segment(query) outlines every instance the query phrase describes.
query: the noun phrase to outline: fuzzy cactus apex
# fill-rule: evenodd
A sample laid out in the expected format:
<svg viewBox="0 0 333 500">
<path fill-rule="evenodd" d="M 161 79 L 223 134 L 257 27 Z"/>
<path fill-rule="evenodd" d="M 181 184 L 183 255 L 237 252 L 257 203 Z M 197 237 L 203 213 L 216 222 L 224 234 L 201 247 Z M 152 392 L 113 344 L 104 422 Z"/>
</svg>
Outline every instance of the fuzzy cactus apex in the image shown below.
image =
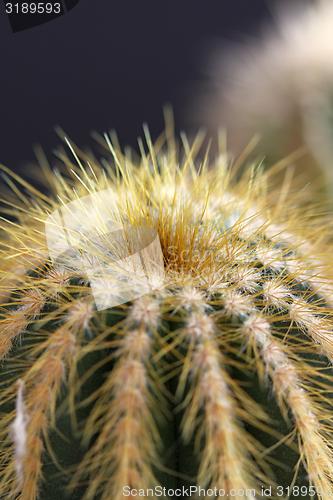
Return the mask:
<svg viewBox="0 0 333 500">
<path fill-rule="evenodd" d="M 333 280 L 331 228 L 321 206 L 301 208 L 302 194 L 288 190 L 288 179 L 278 191 L 271 184 L 271 171 L 253 167 L 245 168 L 241 178 L 222 151 L 214 161 L 200 151 L 200 136 L 190 144 L 184 136 L 179 144 L 169 129 L 153 144 L 145 128 L 145 142 L 140 142 L 140 154 L 122 150 L 116 140 L 100 139 L 101 160 L 67 142 L 68 154 L 60 149 L 54 169 L 41 160 L 37 185 L 21 179 L 4 166 L 0 168 L 5 182 L 1 199 L 0 322 L 1 388 L 0 397 L 0 498 L 20 500 L 158 498 L 186 497 L 251 499 L 260 498 L 333 498 L 332 394 L 333 324 Z"/>
</svg>

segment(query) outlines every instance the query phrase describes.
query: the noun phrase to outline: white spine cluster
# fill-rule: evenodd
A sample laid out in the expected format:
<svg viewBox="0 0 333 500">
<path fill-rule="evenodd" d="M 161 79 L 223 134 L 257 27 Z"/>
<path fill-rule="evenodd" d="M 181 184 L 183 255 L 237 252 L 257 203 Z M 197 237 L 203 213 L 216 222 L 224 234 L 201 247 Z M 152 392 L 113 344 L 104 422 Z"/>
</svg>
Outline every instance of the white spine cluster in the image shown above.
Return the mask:
<svg viewBox="0 0 333 500">
<path fill-rule="evenodd" d="M 17 480 L 19 486 L 23 483 L 23 461 L 26 454 L 27 431 L 27 427 L 28 417 L 25 404 L 23 395 L 24 393 L 24 383 L 22 380 L 18 380 L 17 384 L 18 388 L 17 390 L 16 407 L 16 415 L 11 427 L 11 434 L 14 445 L 15 451 L 15 464 Z"/>
</svg>

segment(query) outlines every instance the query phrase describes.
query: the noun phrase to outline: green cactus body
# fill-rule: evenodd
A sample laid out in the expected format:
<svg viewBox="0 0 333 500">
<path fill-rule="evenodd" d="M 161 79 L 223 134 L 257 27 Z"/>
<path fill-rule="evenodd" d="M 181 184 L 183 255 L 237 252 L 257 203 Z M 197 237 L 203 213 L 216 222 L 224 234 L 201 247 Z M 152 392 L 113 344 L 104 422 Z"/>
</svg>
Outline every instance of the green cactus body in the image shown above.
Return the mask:
<svg viewBox="0 0 333 500">
<path fill-rule="evenodd" d="M 332 321 L 333 288 L 329 224 L 312 210 L 299 210 L 295 194 L 282 191 L 277 196 L 268 188 L 269 173 L 252 173 L 235 181 L 222 154 L 210 167 L 195 158 L 196 142 L 179 153 L 169 133 L 167 142 L 153 147 L 148 134 L 148 152 L 135 159 L 107 141 L 110 155 L 101 165 L 72 146 L 76 162 L 61 154 L 65 168 L 48 172 L 49 192 L 47 196 L 3 168 L 9 189 L 3 202 L 1 272 L 1 321 L 0 354 L 2 359 L 1 406 L 0 498 L 25 500 L 62 498 L 116 500 L 137 495 L 144 498 L 167 498 L 167 488 L 199 495 L 194 487 L 205 488 L 206 498 L 227 495 L 236 499 L 277 497 L 329 499 L 333 494 L 333 469 L 330 382 L 333 350 Z M 45 238 L 45 220 L 61 206 L 108 189 L 114 195 L 122 221 L 134 228 L 147 227 L 158 235 L 164 268 L 163 279 L 151 280 L 149 293 L 109 308 L 96 309 L 90 281 L 77 265 L 77 258 L 85 253 L 84 219 L 80 244 L 60 261 L 51 260 Z M 111 237 L 96 228 L 95 236 L 89 236 L 91 269 L 100 258 L 107 266 L 111 253 Z"/>
</svg>

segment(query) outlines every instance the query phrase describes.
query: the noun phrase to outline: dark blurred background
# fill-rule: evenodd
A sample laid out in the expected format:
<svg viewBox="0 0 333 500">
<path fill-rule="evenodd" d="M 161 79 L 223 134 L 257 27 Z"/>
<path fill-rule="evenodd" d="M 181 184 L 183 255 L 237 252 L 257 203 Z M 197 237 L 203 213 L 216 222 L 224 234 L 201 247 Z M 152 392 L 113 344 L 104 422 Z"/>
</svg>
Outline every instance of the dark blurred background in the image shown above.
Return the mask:
<svg viewBox="0 0 333 500">
<path fill-rule="evenodd" d="M 163 106 L 169 102 L 173 107 L 178 128 L 187 130 L 191 128 L 190 111 L 196 107 L 196 91 L 205 81 L 205 58 L 211 44 L 242 40 L 255 35 L 259 26 L 272 16 L 272 2 L 268 0 L 212 0 L 208 2 L 189 0 L 174 1 L 94 0 L 81 0 L 77 7 L 61 18 L 28 30 L 13 34 L 3 10 L 0 16 L 0 44 L 1 48 L 0 77 L 1 92 L 0 161 L 13 169 L 21 171 L 34 158 L 33 144 L 41 144 L 49 154 L 59 142 L 53 128 L 59 124 L 74 141 L 83 146 L 91 144 L 90 133 L 93 129 L 102 132 L 115 128 L 122 144 L 136 145 L 137 136 L 141 134 L 143 121 L 147 122 L 154 136 L 163 129 Z"/>
</svg>

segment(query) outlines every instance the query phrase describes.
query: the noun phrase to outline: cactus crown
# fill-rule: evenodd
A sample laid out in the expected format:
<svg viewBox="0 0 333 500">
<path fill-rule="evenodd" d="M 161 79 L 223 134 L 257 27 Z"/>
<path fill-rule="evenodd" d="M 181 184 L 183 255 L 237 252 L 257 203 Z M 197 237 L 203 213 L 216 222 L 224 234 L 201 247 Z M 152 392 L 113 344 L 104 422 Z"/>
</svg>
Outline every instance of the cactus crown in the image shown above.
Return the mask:
<svg viewBox="0 0 333 500">
<path fill-rule="evenodd" d="M 74 498 L 123 499 L 124 486 L 144 490 L 159 484 L 194 484 L 236 492 L 235 499 L 260 497 L 261 485 L 301 480 L 315 487 L 321 500 L 333 494 L 333 462 L 331 436 L 329 364 L 333 356 L 332 318 L 333 288 L 328 224 L 311 210 L 297 210 L 296 195 L 284 186 L 277 194 L 269 188 L 270 175 L 252 167 L 238 180 L 236 164 L 231 170 L 223 153 L 212 163 L 196 157 L 200 138 L 191 145 L 183 137 L 183 148 L 178 147 L 171 132 L 161 139 L 153 146 L 148 132 L 139 159 L 130 152 L 122 153 L 118 144 L 106 138 L 107 151 L 102 162 L 70 145 L 74 158 L 59 152 L 64 168 L 45 171 L 50 187 L 47 195 L 2 167 L 8 189 L 2 202 L 0 278 L 1 318 L 0 355 L 2 359 L 0 485 L 0 498 L 53 498 L 47 481 L 50 470 L 58 482 Z M 96 310 L 88 277 L 72 264 L 60 266 L 50 259 L 43 224 L 57 208 L 103 190 L 110 190 L 121 209 L 122 218 L 136 228 L 143 224 L 158 233 L 163 258 L 164 280 L 153 282 L 149 293 L 111 308 Z M 102 243 L 94 241 L 95 251 L 109 259 L 107 236 Z M 290 475 L 283 468 L 281 455 L 291 449 Z"/>
</svg>

